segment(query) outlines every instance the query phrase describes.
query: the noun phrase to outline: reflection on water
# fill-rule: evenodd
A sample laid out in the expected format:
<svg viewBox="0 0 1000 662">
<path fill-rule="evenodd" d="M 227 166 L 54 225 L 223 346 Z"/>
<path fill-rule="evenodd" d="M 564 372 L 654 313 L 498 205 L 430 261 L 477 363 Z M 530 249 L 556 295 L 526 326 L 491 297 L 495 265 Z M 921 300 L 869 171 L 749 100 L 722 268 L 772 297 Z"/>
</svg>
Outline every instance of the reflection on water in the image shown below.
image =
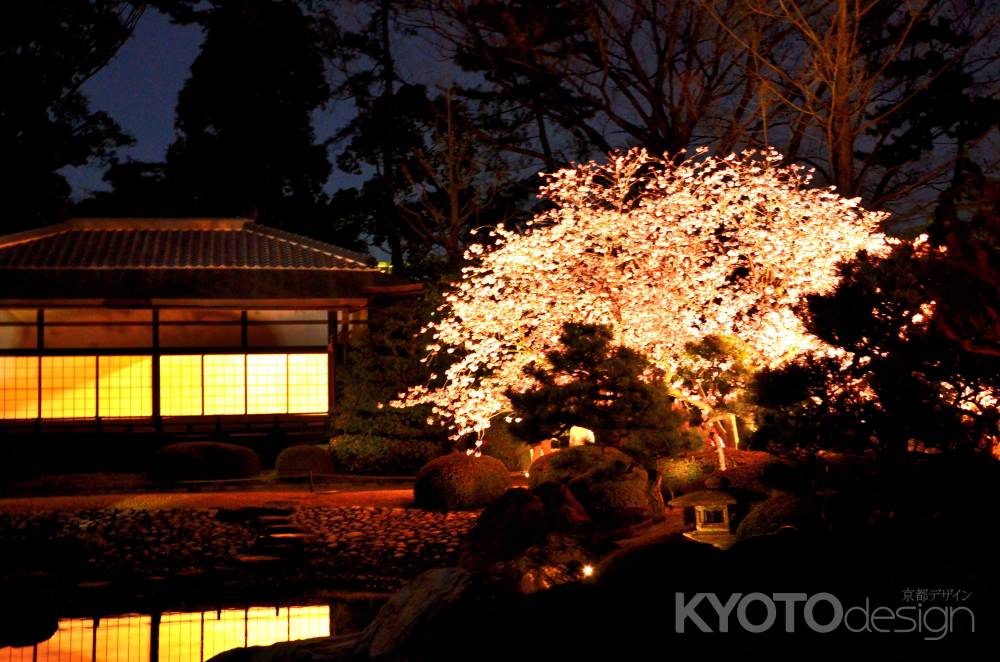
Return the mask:
<svg viewBox="0 0 1000 662">
<path fill-rule="evenodd" d="M 73 618 L 60 620 L 57 632 L 47 641 L 23 648 L 0 648 L 0 662 L 202 662 L 221 652 L 235 648 L 330 635 L 330 607 L 326 605 L 291 607 L 261 607 L 147 615 L 125 615 L 92 619 Z"/>
</svg>

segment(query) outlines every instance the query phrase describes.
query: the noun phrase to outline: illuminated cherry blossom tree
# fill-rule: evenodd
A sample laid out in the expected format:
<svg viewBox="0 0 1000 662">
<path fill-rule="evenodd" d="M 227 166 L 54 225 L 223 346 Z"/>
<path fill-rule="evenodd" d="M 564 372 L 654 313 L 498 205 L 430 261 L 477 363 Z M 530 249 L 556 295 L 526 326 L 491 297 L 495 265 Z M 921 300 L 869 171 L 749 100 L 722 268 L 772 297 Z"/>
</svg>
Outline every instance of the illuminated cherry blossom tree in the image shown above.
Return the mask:
<svg viewBox="0 0 1000 662">
<path fill-rule="evenodd" d="M 807 294 L 830 292 L 838 282 L 837 264 L 862 250 L 884 255 L 890 241 L 878 229 L 886 214 L 861 210 L 858 199 L 845 199 L 831 189 L 809 188 L 810 173 L 797 165 L 783 166 L 777 152 L 751 152 L 719 158 L 701 151 L 682 161 L 655 157 L 639 149 L 613 156 L 608 163 L 591 162 L 548 175 L 539 195 L 549 202 L 549 209 L 537 215 L 522 234 L 501 227 L 491 232 L 493 246 L 472 245 L 466 257 L 471 261 L 426 330 L 431 336 L 428 360 L 442 352 L 455 355 L 455 361 L 429 384 L 413 387 L 392 404 L 399 407 L 428 402 L 438 423 L 451 426 L 453 439 L 484 431 L 496 415 L 511 413 L 505 389 L 522 390 L 531 384 L 521 369 L 556 346 L 566 321 L 611 325 L 617 343 L 640 351 L 670 376 L 694 359 L 684 347 L 709 335 L 732 337 L 745 344 L 758 367 L 774 367 L 804 351 L 822 351 L 821 342 L 807 333 L 794 311 Z M 698 386 L 677 381 L 673 387 L 694 396 Z"/>
</svg>

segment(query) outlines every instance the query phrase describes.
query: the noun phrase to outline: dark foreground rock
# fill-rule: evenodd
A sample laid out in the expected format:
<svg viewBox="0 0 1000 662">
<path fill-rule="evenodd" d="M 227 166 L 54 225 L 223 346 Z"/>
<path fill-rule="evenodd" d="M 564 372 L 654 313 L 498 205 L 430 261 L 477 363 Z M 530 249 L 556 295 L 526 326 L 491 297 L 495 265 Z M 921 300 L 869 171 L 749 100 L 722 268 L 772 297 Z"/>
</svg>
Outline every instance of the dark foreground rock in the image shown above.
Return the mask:
<svg viewBox="0 0 1000 662">
<path fill-rule="evenodd" d="M 374 659 L 398 659 L 408 651 L 432 649 L 435 644 L 427 639 L 435 630 L 442 617 L 458 603 L 469 598 L 483 581 L 467 571 L 456 568 L 441 568 L 426 572 L 395 594 L 379 612 L 373 622 L 361 632 L 343 637 L 322 638 L 228 651 L 212 658 L 218 662 L 239 662 L 290 661 L 302 662 L 326 660 L 332 662 Z"/>
<path fill-rule="evenodd" d="M 860 539 L 785 532 L 738 544 L 726 552 L 678 538 L 625 551 L 597 569 L 595 576 L 527 595 L 499 584 L 483 575 L 456 568 L 429 571 L 389 601 L 366 631 L 352 637 L 314 640 L 230 652 L 214 659 L 224 662 L 302 662 L 484 660 L 608 660 L 665 659 L 693 653 L 699 659 L 842 660 L 863 651 L 863 659 L 959 659 L 995 641 L 995 574 L 985 565 L 956 565 L 957 547 L 880 535 Z M 712 593 L 724 604 L 754 594 L 759 602 L 784 591 L 830 595 L 845 608 L 860 607 L 851 628 L 863 627 L 861 611 L 883 605 L 895 610 L 905 605 L 902 591 L 916 583 L 938 586 L 967 587 L 970 594 L 985 592 L 980 599 L 962 602 L 976 618 L 960 614 L 946 632 L 939 615 L 921 621 L 922 631 L 914 631 L 907 620 L 884 619 L 877 624 L 903 630 L 883 633 L 850 630 L 842 624 L 829 633 L 809 629 L 800 603 L 788 631 L 781 602 L 773 620 L 762 609 L 746 611 L 752 625 L 768 624 L 760 633 L 743 629 L 734 608 L 722 634 L 720 615 L 704 597 Z M 926 562 L 908 555 L 916 551 L 951 564 L 929 569 Z M 824 624 L 837 621 L 832 611 L 816 610 L 815 620 Z M 677 604 L 693 604 L 697 619 Z"/>
</svg>

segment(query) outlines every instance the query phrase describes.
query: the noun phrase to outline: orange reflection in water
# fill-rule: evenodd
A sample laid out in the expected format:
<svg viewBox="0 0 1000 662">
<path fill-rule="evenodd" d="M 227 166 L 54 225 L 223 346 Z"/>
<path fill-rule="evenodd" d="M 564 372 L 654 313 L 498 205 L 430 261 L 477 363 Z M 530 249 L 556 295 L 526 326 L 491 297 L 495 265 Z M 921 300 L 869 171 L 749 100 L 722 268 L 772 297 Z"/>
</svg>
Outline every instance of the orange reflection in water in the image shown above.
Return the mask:
<svg viewBox="0 0 1000 662">
<path fill-rule="evenodd" d="M 129 615 L 99 618 L 95 631 L 95 619 L 61 619 L 57 632 L 48 640 L 33 646 L 18 648 L 0 648 L 0 662 L 202 662 L 221 652 L 235 648 L 330 635 L 330 608 L 326 605 L 275 608 L 267 607 L 161 614 L 158 627 L 159 642 L 154 656 L 151 649 L 154 618 L 148 615 Z"/>
</svg>

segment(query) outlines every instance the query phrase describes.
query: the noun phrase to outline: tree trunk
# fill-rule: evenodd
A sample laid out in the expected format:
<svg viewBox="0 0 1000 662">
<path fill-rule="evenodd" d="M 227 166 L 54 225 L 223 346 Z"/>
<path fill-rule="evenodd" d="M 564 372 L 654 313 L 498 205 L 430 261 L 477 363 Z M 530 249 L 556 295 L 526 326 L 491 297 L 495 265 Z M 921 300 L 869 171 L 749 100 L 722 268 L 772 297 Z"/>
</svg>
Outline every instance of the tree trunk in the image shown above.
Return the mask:
<svg viewBox="0 0 1000 662">
<path fill-rule="evenodd" d="M 848 0 L 838 0 L 837 21 L 835 42 L 833 86 L 831 90 L 829 126 L 828 131 L 829 151 L 833 182 L 842 196 L 850 197 L 854 195 L 854 137 L 851 125 L 852 121 L 851 99 L 853 82 L 851 78 L 854 49 L 852 23 L 848 6 Z"/>
<path fill-rule="evenodd" d="M 654 518 L 659 518 L 663 516 L 666 510 L 666 506 L 662 494 L 662 476 L 657 470 L 650 470 L 647 491 L 647 495 L 650 506 L 650 510 Z"/>
<path fill-rule="evenodd" d="M 400 223 L 395 204 L 395 195 L 393 127 L 395 121 L 392 104 L 394 89 L 394 60 L 392 55 L 389 26 L 390 20 L 390 0 L 380 0 L 380 18 L 382 61 L 382 128 L 383 132 L 382 147 L 382 173 L 384 216 L 383 221 L 390 250 L 390 256 L 393 272 L 398 273 L 404 268 L 399 227 Z"/>
</svg>

